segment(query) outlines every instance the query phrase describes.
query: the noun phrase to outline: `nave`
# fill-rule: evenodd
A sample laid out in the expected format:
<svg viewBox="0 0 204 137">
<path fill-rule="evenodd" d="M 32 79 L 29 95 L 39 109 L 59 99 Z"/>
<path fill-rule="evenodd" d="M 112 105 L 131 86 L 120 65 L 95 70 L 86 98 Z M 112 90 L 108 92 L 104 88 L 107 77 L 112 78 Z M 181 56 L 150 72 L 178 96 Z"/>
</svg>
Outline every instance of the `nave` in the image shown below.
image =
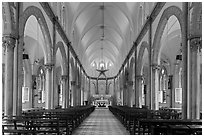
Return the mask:
<svg viewBox="0 0 204 137">
<path fill-rule="evenodd" d="M 129 135 L 128 131 L 123 126 L 117 118 L 106 108 L 96 108 L 94 112 L 92 112 L 86 120 L 73 132 L 73 135 Z"/>
<path fill-rule="evenodd" d="M 109 113 L 108 108 L 112 113 L 119 121 L 118 126 L 122 124 L 129 134 L 202 134 L 202 44 L 202 2 L 196 2 L 76 2 L 2 2 L 2 82 L 0 82 L 2 89 L 2 133 L 6 134 L 65 135 L 75 134 L 86 124 L 86 120 L 92 119 L 92 111 L 96 109 L 93 114 L 96 127 L 100 129 L 97 134 L 108 124 L 105 119 Z M 100 108 L 107 108 L 102 110 L 98 116 L 94 116 Z"/>
</svg>

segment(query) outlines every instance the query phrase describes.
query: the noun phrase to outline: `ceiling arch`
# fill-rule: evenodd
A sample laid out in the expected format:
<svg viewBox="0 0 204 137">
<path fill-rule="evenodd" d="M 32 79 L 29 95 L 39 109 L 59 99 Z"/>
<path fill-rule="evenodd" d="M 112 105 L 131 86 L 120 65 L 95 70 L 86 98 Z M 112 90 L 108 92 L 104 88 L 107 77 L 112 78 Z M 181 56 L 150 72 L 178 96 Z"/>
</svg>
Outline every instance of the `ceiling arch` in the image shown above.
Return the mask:
<svg viewBox="0 0 204 137">
<path fill-rule="evenodd" d="M 107 65 L 110 61 L 114 67 L 111 67 L 110 76 L 114 76 L 115 72 L 119 71 L 119 69 L 132 45 L 132 42 L 128 42 L 134 40 L 135 36 L 135 29 L 138 28 L 134 26 L 138 20 L 134 19 L 137 17 L 136 9 L 135 8 L 139 7 L 140 3 L 131 3 L 133 4 L 122 2 L 86 2 L 80 3 L 76 3 L 70 4 L 71 11 L 73 15 L 72 16 L 70 23 L 71 28 L 70 29 L 73 34 L 73 41 L 71 41 L 73 45 L 74 49 L 77 49 L 77 53 L 85 69 L 85 71 L 89 72 L 91 71 L 86 71 L 91 68 L 91 63 L 95 62 L 98 63 L 101 61 L 101 56 L 103 53 L 103 58 Z M 103 50 L 100 48 L 103 47 Z M 93 73 L 88 75 L 95 74 Z"/>
</svg>

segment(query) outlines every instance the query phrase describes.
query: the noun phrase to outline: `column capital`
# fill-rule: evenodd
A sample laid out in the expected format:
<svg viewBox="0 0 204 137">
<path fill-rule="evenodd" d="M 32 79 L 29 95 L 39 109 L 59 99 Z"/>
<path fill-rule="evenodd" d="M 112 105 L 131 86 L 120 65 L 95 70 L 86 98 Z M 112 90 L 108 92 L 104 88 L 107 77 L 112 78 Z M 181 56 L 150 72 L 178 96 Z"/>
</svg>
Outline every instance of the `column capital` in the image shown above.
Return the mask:
<svg viewBox="0 0 204 137">
<path fill-rule="evenodd" d="M 4 36 L 2 39 L 3 44 L 1 45 L 4 47 L 13 49 L 15 47 L 16 39 L 13 37 L 8 36 Z"/>
<path fill-rule="evenodd" d="M 160 70 L 161 68 L 161 66 L 157 64 L 152 64 L 151 66 L 153 70 Z"/>
<path fill-rule="evenodd" d="M 67 80 L 68 76 L 66 75 L 61 75 L 61 80 Z"/>
<path fill-rule="evenodd" d="M 193 37 L 190 41 L 190 48 L 193 50 L 197 50 L 202 48 L 202 46 L 201 42 L 202 42 L 200 38 L 198 37 L 194 38 Z"/>
<path fill-rule="evenodd" d="M 54 64 L 50 63 L 48 63 L 44 65 L 46 67 L 44 68 L 50 71 L 51 71 L 54 66 Z"/>
</svg>

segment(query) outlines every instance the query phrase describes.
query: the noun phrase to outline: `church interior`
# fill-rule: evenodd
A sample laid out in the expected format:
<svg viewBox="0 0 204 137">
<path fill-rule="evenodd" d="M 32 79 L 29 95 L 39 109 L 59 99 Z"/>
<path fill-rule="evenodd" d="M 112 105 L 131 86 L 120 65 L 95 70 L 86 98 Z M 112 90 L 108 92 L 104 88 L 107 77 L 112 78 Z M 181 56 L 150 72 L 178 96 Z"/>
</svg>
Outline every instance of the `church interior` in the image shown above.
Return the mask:
<svg viewBox="0 0 204 137">
<path fill-rule="evenodd" d="M 202 2 L 2 2 L 2 70 L 1 94 L 2 102 L 1 108 L 2 114 L 2 135 L 9 135 L 202 135 Z"/>
</svg>

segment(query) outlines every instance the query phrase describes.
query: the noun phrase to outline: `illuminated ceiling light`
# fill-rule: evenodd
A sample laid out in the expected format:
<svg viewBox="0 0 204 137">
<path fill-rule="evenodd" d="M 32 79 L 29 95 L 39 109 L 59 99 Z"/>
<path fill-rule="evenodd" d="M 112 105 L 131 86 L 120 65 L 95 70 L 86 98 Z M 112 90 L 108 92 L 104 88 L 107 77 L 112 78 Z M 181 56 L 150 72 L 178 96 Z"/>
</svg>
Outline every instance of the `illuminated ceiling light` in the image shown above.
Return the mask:
<svg viewBox="0 0 204 137">
<path fill-rule="evenodd" d="M 110 68 L 112 65 L 110 62 L 109 64 Z"/>
<path fill-rule="evenodd" d="M 91 66 L 94 67 L 96 67 L 94 66 L 96 65 L 94 61 L 92 64 L 91 62 Z"/>
</svg>

